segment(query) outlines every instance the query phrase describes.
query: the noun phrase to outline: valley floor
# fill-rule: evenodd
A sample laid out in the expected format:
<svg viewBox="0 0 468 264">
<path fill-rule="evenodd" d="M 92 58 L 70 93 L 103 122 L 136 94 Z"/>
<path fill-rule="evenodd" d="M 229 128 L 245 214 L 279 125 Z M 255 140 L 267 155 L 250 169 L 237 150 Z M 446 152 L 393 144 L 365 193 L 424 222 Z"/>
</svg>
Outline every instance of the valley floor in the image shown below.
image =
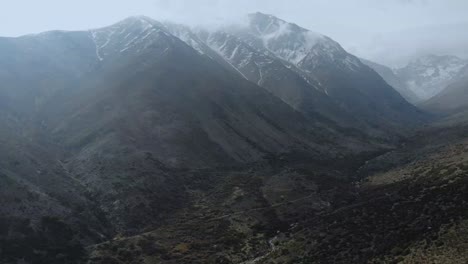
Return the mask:
<svg viewBox="0 0 468 264">
<path fill-rule="evenodd" d="M 130 236 L 119 236 L 110 241 L 89 247 L 89 263 L 290 263 L 466 263 L 468 259 L 467 213 L 468 197 L 468 150 L 467 127 L 431 128 L 406 140 L 401 147 L 367 161 L 360 167 L 339 168 L 335 166 L 323 167 L 305 162 L 294 162 L 284 167 L 277 161 L 271 161 L 278 166 L 261 165 L 242 172 L 200 172 L 200 180 L 210 174 L 211 187 L 203 191 L 191 186 L 191 203 L 179 211 L 158 228 L 144 233 Z"/>
</svg>

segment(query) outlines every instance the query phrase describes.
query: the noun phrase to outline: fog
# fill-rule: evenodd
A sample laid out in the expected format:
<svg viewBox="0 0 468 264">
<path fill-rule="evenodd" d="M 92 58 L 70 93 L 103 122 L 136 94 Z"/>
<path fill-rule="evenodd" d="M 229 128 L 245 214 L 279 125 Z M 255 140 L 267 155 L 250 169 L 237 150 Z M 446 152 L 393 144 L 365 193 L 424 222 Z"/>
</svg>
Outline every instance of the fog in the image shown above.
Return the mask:
<svg viewBox="0 0 468 264">
<path fill-rule="evenodd" d="M 52 0 L 35 1 L 27 0 L 3 1 L 0 11 L 0 36 L 17 36 L 54 29 L 75 30 L 94 28 L 111 24 L 128 16 L 135 15 L 146 15 L 158 20 L 168 20 L 191 25 L 219 25 L 236 21 L 248 13 L 258 11 L 274 15 L 312 30 L 329 36 L 341 43 L 347 50 L 359 56 L 392 66 L 404 65 L 410 58 L 428 53 L 456 55 L 467 58 L 468 34 L 466 30 L 468 23 L 468 1 L 464 0 L 297 0 L 235 0 L 133 0 L 104 0 L 96 1 L 88 0 L 74 1 Z"/>
</svg>

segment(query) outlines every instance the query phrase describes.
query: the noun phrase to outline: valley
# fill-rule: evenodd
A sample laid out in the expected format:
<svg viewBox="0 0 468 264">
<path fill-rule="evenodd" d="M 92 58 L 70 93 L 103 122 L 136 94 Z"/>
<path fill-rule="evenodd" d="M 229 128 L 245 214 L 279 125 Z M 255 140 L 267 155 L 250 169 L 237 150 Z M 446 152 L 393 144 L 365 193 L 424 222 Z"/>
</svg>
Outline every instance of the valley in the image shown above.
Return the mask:
<svg viewBox="0 0 468 264">
<path fill-rule="evenodd" d="M 468 91 L 465 62 L 452 57 L 430 57 L 409 64 L 404 73 L 354 56 L 331 38 L 270 15 L 257 12 L 247 16 L 247 23 L 210 30 L 154 20 L 144 16 L 130 17 L 110 26 L 84 31 L 52 31 L 14 38 L 0 37 L 0 262 L 7 264 L 62 264 L 245 263 L 467 263 L 468 146 L 468 101 L 464 99 Z M 447 65 L 453 66 L 449 80 L 424 75 L 427 66 L 448 72 Z M 416 77 L 419 85 L 417 89 L 409 85 Z"/>
</svg>

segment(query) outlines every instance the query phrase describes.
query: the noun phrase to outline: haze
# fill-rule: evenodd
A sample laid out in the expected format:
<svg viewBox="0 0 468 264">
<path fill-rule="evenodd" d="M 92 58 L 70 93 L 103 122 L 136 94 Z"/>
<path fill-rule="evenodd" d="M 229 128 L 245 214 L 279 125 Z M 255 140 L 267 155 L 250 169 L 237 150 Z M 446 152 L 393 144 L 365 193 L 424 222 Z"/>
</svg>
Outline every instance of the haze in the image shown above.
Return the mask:
<svg viewBox="0 0 468 264">
<path fill-rule="evenodd" d="M 158 20 L 168 20 L 193 25 L 218 25 L 234 20 L 247 13 L 258 11 L 272 14 L 317 32 L 330 36 L 339 42 L 349 51 L 359 56 L 392 66 L 398 66 L 404 64 L 413 57 L 430 53 L 455 55 L 467 58 L 468 54 L 465 47 L 468 46 L 467 20 L 468 1 L 464 0 L 351 0 L 347 1 L 329 0 L 298 0 L 294 1 L 276 0 L 239 0 L 235 1 L 221 0 L 146 0 L 132 1 L 112 0 L 93 1 L 89 0 L 75 1 L 47 0 L 39 1 L 14 0 L 3 3 L 0 12 L 0 36 L 17 36 L 55 29 L 72 30 L 80 30 L 105 26 L 131 15 L 146 15 Z"/>
</svg>

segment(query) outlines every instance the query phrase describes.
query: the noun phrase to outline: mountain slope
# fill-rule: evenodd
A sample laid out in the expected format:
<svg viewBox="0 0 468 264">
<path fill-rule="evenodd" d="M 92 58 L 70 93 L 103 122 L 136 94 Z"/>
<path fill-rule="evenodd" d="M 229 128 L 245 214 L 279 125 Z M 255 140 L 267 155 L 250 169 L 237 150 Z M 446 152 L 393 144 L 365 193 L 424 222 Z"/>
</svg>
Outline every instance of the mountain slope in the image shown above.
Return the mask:
<svg viewBox="0 0 468 264">
<path fill-rule="evenodd" d="M 84 185 L 71 175 L 66 168 L 58 147 L 44 136 L 34 132 L 28 119 L 2 104 L 0 112 L 0 202 L 0 262 L 5 263 L 15 263 L 20 259 L 32 263 L 74 263 L 85 256 L 84 245 L 99 242 L 111 238 L 114 232 L 96 203 L 90 198 L 88 190 Z"/>
<path fill-rule="evenodd" d="M 238 77 L 223 69 L 218 69 L 217 64 L 211 60 L 204 58 L 183 42 L 166 32 L 162 31 L 148 37 L 153 39 L 140 48 L 136 45 L 132 46 L 133 52 L 123 52 L 109 60 L 104 59 L 100 64 L 101 69 L 90 75 L 92 82 L 85 82 L 78 91 L 82 97 L 77 99 L 71 94 L 66 100 L 76 100 L 75 105 L 82 104 L 78 100 L 88 100 L 86 109 L 78 106 L 74 109 L 80 112 L 69 112 L 74 118 L 79 119 L 78 114 L 88 115 L 82 111 L 98 111 L 96 105 L 106 105 L 115 111 L 106 110 L 99 116 L 90 116 L 94 119 L 106 120 L 119 117 L 127 117 L 118 109 L 124 109 L 130 113 L 131 107 L 149 111 L 156 111 L 162 120 L 170 113 L 161 112 L 171 110 L 174 120 L 167 120 L 192 129 L 199 125 L 212 142 L 221 146 L 229 158 L 243 162 L 255 160 L 262 151 L 274 152 L 284 150 L 304 140 L 312 144 L 312 139 L 323 130 L 327 134 L 333 135 L 332 128 L 324 126 L 320 129 L 320 124 L 312 130 L 308 130 L 307 120 L 267 92 L 255 85 Z M 255 142 L 258 146 L 247 145 L 235 150 L 239 146 L 231 142 L 243 141 L 243 135 Z M 56 130 L 60 131 L 61 126 L 68 126 L 60 120 L 53 120 Z M 196 164 L 203 157 L 195 155 L 188 164 Z M 167 153 L 159 157 L 163 160 L 173 159 Z M 230 142 L 223 137 L 239 137 Z M 186 149 L 184 155 L 198 151 Z M 73 123 L 73 119 L 63 118 L 64 122 Z M 86 97 L 91 90 L 94 98 Z M 232 134 L 231 128 L 237 131 L 239 135 Z M 97 100 L 105 100 L 110 102 L 102 103 Z M 156 109 L 164 106 L 170 109 Z M 153 126 L 159 124 L 155 119 Z M 279 118 L 284 115 L 289 118 Z M 158 101 L 162 104 L 153 104 Z M 155 127 L 150 128 L 155 132 Z M 135 87 L 130 89 L 124 87 Z M 107 121 L 112 124 L 112 120 Z"/>
<path fill-rule="evenodd" d="M 304 29 L 294 24 L 289 23 L 270 15 L 256 13 L 249 16 L 249 25 L 245 28 L 232 29 L 234 34 L 251 45 L 260 49 L 264 49 L 278 57 L 294 65 L 309 78 L 318 84 L 317 88 L 330 98 L 343 110 L 364 121 L 377 129 L 395 129 L 400 126 L 402 122 L 411 122 L 425 118 L 423 113 L 408 103 L 373 70 L 361 63 L 359 59 L 345 51 L 339 44 L 327 37 Z"/>
<path fill-rule="evenodd" d="M 0 155 L 0 200 L 8 202 L 0 210 L 0 263 L 136 263 L 236 263 L 265 261 L 281 239 L 294 233 L 296 227 L 318 226 L 307 221 L 356 201 L 357 171 L 371 158 L 388 150 L 387 140 L 376 140 L 374 135 L 399 138 L 396 129 L 403 129 L 406 121 L 416 125 L 424 116 L 409 105 L 373 71 L 329 39 L 276 19 L 256 21 L 260 33 L 245 29 L 197 34 L 143 17 L 132 17 L 108 27 L 82 32 L 57 31 L 17 38 L 0 39 L 0 81 L 6 85 L 0 92 L 0 132 L 2 144 Z M 270 27 L 262 22 L 280 23 L 282 28 Z M 363 133 L 349 130 L 346 125 L 360 129 Z"/>
<path fill-rule="evenodd" d="M 350 173 L 359 176 L 353 181 L 345 183 L 330 168 L 323 170 L 315 164 L 311 166 L 288 167 L 287 171 L 261 173 L 255 169 L 246 174 L 232 174 L 223 180 L 222 188 L 216 188 L 208 195 L 196 198 L 195 206 L 190 209 L 190 217 L 160 227 L 144 234 L 122 238 L 94 246 L 91 252 L 91 263 L 125 263 L 151 261 L 159 263 L 382 263 L 390 262 L 423 263 L 434 260 L 444 263 L 463 263 L 466 259 L 466 225 L 468 214 L 463 208 L 468 204 L 467 187 L 468 155 L 467 126 L 453 127 L 429 127 L 408 138 L 398 148 L 366 161 L 364 165 L 354 168 Z"/>
<path fill-rule="evenodd" d="M 406 84 L 395 74 L 393 70 L 386 66 L 367 60 L 361 58 L 360 60 L 375 71 L 391 86 L 396 90 L 409 102 L 414 104 L 420 100 L 416 94 L 406 86 Z"/>
<path fill-rule="evenodd" d="M 30 249 L 26 261 L 32 261 L 37 257 L 34 252 L 44 251 L 47 263 L 67 263 L 59 259 L 63 251 L 54 251 L 55 245 L 24 244 L 48 233 L 43 231 L 52 216 L 52 223 L 73 233 L 69 238 L 71 249 L 65 248 L 66 254 L 74 254 L 73 248 L 76 244 L 82 257 L 82 247 L 120 234 L 125 235 L 136 234 L 164 224 L 181 209 L 191 205 L 193 192 L 203 193 L 213 183 L 191 171 L 245 170 L 250 164 L 265 163 L 268 169 L 270 160 L 310 159 L 320 163 L 341 160 L 354 153 L 378 150 L 380 146 L 367 143 L 365 139 L 345 134 L 331 122 L 305 116 L 264 89 L 225 68 L 209 57 L 201 54 L 167 31 L 163 25 L 146 17 L 133 17 L 106 28 L 82 32 L 51 32 L 18 38 L 1 40 L 0 77 L 6 85 L 1 91 L 0 119 L 2 138 L 6 140 L 1 154 L 4 158 L 0 164 L 2 187 L 0 198 L 9 204 L 1 209 L 6 228 L 0 235 L 2 245 L 18 245 Z M 27 232 L 9 237 L 15 219 L 31 219 L 31 225 L 26 221 Z M 22 257 L 20 252 L 10 246 L 1 249 L 10 253 L 2 256 L 2 262 L 13 263 Z"/>
<path fill-rule="evenodd" d="M 363 178 L 357 185 L 356 192 L 347 201 L 326 212 L 311 215 L 290 229 L 290 236 L 278 236 L 274 249 L 257 263 L 424 263 L 434 261 L 445 263 L 465 263 L 467 246 L 466 231 L 467 212 L 462 209 L 468 202 L 467 190 L 468 155 L 467 126 L 456 127 L 433 127 L 422 130 L 407 139 L 401 147 L 369 161 L 357 171 Z"/>
<path fill-rule="evenodd" d="M 213 59 L 244 78 L 261 86 L 308 117 L 314 119 L 329 120 L 340 126 L 356 130 L 356 132 L 379 137 L 388 137 L 388 128 L 395 129 L 410 120 L 425 120 L 425 115 L 404 100 L 375 73 L 353 56 L 347 53 L 335 42 L 325 36 L 312 32 L 269 15 L 258 13 L 249 16 L 249 26 L 232 26 L 212 31 L 196 29 L 192 30 L 183 26 L 168 24 L 166 28 L 200 53 Z M 340 91 L 332 92 L 336 87 Z"/>
<path fill-rule="evenodd" d="M 30 35 L 17 38 L 0 38 L 0 75 L 3 85 L 0 94 L 13 110 L 23 114 L 30 114 L 45 104 L 50 96 L 65 89 L 72 89 L 91 68 L 96 61 L 95 48 L 89 37 L 87 32 L 74 32 L 53 31 L 34 35 Z"/>
<path fill-rule="evenodd" d="M 249 45 L 235 36 L 223 31 L 218 31 L 213 33 L 201 32 L 200 34 L 206 43 L 221 56 L 245 78 L 263 87 L 298 111 L 302 112 L 306 116 L 311 119 L 317 119 L 323 122 L 330 120 L 330 125 L 333 126 L 333 122 L 344 127 L 359 127 L 359 120 L 343 111 L 327 96 L 318 90 L 316 84 L 292 65 L 287 63 L 268 53 L 264 50 L 259 50 Z"/>
</svg>

